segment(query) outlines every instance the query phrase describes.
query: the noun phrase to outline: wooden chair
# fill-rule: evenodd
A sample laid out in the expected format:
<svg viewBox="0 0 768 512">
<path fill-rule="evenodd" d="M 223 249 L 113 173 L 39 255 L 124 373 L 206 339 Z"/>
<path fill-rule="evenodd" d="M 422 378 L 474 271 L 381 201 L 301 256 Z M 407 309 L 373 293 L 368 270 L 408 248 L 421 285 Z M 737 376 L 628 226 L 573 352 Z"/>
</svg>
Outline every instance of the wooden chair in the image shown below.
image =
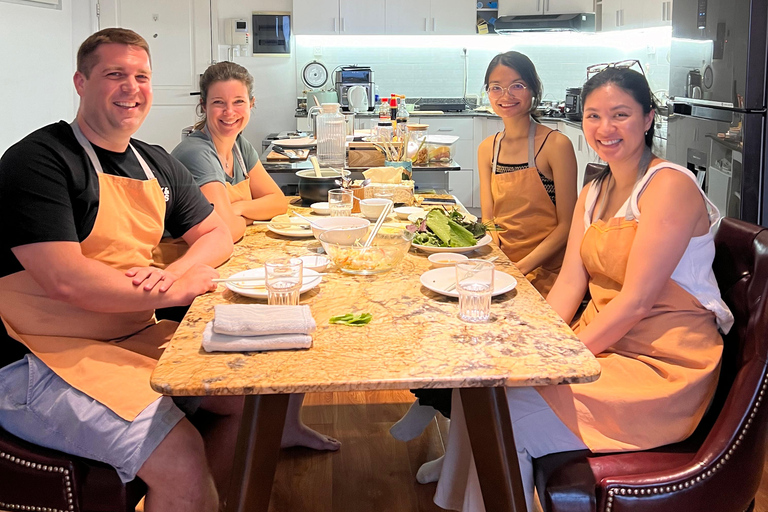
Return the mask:
<svg viewBox="0 0 768 512">
<path fill-rule="evenodd" d="M 703 512 L 741 512 L 753 510 L 755 496 L 760 484 L 766 448 L 767 406 L 762 403 L 768 382 L 768 229 L 726 217 L 715 235 L 716 255 L 713 267 L 723 298 L 735 315 L 735 324 L 724 340 L 724 351 L 720 378 L 713 402 L 697 430 L 683 442 L 647 451 L 612 454 L 592 454 L 588 452 L 572 452 L 547 456 L 535 461 L 537 486 L 544 510 L 548 512 Z"/>
</svg>

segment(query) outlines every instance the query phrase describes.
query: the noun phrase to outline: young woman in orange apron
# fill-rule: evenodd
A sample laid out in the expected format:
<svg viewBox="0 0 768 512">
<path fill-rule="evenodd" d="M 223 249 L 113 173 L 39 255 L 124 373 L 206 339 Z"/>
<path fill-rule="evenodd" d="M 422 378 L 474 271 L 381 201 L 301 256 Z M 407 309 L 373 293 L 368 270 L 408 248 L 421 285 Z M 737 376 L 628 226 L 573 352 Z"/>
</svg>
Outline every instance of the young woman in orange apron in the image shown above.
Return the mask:
<svg viewBox="0 0 768 512">
<path fill-rule="evenodd" d="M 545 298 L 557 276 L 562 260 L 576 197 L 576 161 L 572 146 L 566 137 L 537 123 L 532 116 L 541 98 L 541 82 L 530 59 L 518 52 L 510 51 L 492 58 L 485 75 L 485 86 L 494 111 L 503 119 L 504 131 L 483 140 L 478 149 L 478 156 L 482 218 L 485 223 L 498 225 L 501 231 L 491 231 L 494 241 Z M 416 400 L 405 416 L 389 430 L 395 438 L 406 441 L 420 434 L 438 410 L 446 416 L 451 412 L 451 389 L 439 390 L 415 390 Z M 416 475 L 420 483 L 436 481 L 442 462 L 441 458 L 424 464 Z M 504 164 L 521 161 L 525 164 Z"/>
<path fill-rule="evenodd" d="M 264 169 L 253 146 L 241 134 L 250 120 L 250 111 L 255 101 L 253 97 L 253 78 L 244 67 L 230 62 L 221 62 L 211 66 L 205 71 L 200 80 L 202 120 L 196 125 L 196 131 L 182 141 L 172 152 L 192 173 L 201 189 L 230 228 L 234 241 L 241 238 L 250 220 L 267 220 L 287 211 L 287 200 L 279 187 Z"/>
<path fill-rule="evenodd" d="M 485 80 L 486 89 L 494 110 L 504 120 L 504 130 L 482 142 L 478 150 L 478 155 L 482 216 L 484 221 L 492 222 L 502 229 L 491 233 L 503 251 L 545 298 L 553 284 L 561 266 L 577 192 L 576 175 L 576 161 L 572 146 L 566 137 L 538 124 L 532 117 L 541 97 L 541 83 L 530 60 L 517 52 L 508 52 L 497 56 L 489 64 Z"/>
<path fill-rule="evenodd" d="M 610 171 L 592 183 L 579 199 L 561 276 L 547 300 L 565 320 L 570 321 L 587 285 L 593 297 L 574 330 L 600 361 L 602 373 L 598 380 L 587 384 L 511 389 L 507 393 L 529 510 L 533 503 L 532 459 L 550 453 L 588 448 L 595 452 L 643 450 L 683 440 L 694 431 L 715 392 L 723 343 L 717 326 L 727 333 L 734 319 L 720 297 L 711 267 L 714 254 L 713 231 L 720 214 L 699 188 L 693 175 L 686 169 L 652 157 L 650 147 L 653 136 L 653 101 L 645 78 L 635 71 L 610 69 L 584 84 L 583 93 L 585 112 L 584 130 L 587 140 L 610 165 Z M 447 458 L 436 498 L 438 505 L 467 511 L 482 510 L 482 501 L 466 433 L 466 425 L 454 413 Z M 460 399 L 455 395 L 454 409 L 460 410 Z"/>
</svg>

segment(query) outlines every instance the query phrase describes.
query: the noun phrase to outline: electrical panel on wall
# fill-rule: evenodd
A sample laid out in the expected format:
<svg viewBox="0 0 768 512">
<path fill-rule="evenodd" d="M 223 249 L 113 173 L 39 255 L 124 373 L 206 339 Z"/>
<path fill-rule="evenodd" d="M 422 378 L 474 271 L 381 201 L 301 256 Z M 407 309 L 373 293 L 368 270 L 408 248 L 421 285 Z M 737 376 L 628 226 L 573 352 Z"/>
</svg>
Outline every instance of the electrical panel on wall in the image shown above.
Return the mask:
<svg viewBox="0 0 768 512">
<path fill-rule="evenodd" d="M 291 15 L 287 12 L 253 12 L 252 17 L 253 41 L 253 55 L 290 55 L 291 26 Z"/>
</svg>

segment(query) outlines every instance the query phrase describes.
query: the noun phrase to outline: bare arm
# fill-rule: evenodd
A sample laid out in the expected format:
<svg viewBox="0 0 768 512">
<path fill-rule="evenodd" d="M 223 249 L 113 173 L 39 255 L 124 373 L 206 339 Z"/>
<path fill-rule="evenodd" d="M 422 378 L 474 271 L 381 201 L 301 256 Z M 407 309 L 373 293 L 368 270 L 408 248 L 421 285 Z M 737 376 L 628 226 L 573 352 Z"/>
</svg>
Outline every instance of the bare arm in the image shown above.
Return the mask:
<svg viewBox="0 0 768 512">
<path fill-rule="evenodd" d="M 195 265 L 177 279 L 168 291 L 160 291 L 158 286 L 148 291 L 132 284 L 132 280 L 121 271 L 84 256 L 78 242 L 43 242 L 14 247 L 12 251 L 21 264 L 50 297 L 93 311 L 104 312 L 124 312 L 148 310 L 157 308 L 191 304 L 196 296 L 216 289 L 211 280 L 219 275 L 215 269 L 205 265 Z"/>
<path fill-rule="evenodd" d="M 557 224 L 555 228 L 533 251 L 516 263 L 522 273 L 526 274 L 547 262 L 550 258 L 564 247 L 568 239 L 573 212 L 577 197 L 577 163 L 572 144 L 565 136 L 559 133 L 553 133 L 549 142 L 544 152 L 552 170 L 555 187 Z"/>
<path fill-rule="evenodd" d="M 167 267 L 166 271 L 181 275 L 196 264 L 202 264 L 213 267 L 217 267 L 228 259 L 232 255 L 233 245 L 226 225 L 219 215 L 214 211 L 202 221 L 188 230 L 182 237 L 189 246 L 189 250 L 180 258 Z"/>
<path fill-rule="evenodd" d="M 649 313 L 680 260 L 692 237 L 704 234 L 709 228 L 706 209 L 700 193 L 691 179 L 677 171 L 662 168 L 650 182 L 638 205 L 642 214 L 630 253 L 624 283 L 620 292 L 595 318 L 589 325 L 580 332 L 579 337 L 594 354 L 598 354 L 618 341 L 640 320 Z"/>
<path fill-rule="evenodd" d="M 580 250 L 585 228 L 583 220 L 585 209 L 585 203 L 588 187 L 584 187 L 577 201 L 573 214 L 575 220 L 571 223 L 563 265 L 555 283 L 549 293 L 546 300 L 564 321 L 571 322 L 586 293 L 589 277 L 581 258 Z"/>
<path fill-rule="evenodd" d="M 277 215 L 285 213 L 288 207 L 288 201 L 280 188 L 266 171 L 259 160 L 249 173 L 250 180 L 249 180 L 252 199 L 248 201 L 239 201 L 232 204 L 232 209 L 236 214 L 251 220 L 268 220 Z"/>
<path fill-rule="evenodd" d="M 246 220 L 234 211 L 225 186 L 223 183 L 214 181 L 204 184 L 200 188 L 205 197 L 213 204 L 214 210 L 224 222 L 229 231 L 230 235 L 231 241 L 236 241 L 243 237 L 246 227 Z"/>
<path fill-rule="evenodd" d="M 493 136 L 490 136 L 481 142 L 478 148 L 478 169 L 481 209 L 481 217 L 482 221 L 490 223 L 494 222 L 494 205 L 491 188 L 491 172 L 492 174 L 491 162 L 493 146 Z M 495 231 L 490 231 L 494 240 L 498 245 L 498 233 Z"/>
</svg>

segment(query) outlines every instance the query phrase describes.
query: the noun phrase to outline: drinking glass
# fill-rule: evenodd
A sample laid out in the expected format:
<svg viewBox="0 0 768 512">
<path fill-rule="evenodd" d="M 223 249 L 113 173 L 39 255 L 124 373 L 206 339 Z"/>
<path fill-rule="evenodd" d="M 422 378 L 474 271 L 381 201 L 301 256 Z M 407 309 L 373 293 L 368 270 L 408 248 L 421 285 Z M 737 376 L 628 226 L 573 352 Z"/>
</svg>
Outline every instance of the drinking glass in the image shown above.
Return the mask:
<svg viewBox="0 0 768 512">
<path fill-rule="evenodd" d="M 302 274 L 303 264 L 300 258 L 276 258 L 265 261 L 265 278 L 269 305 L 298 305 L 302 283 Z"/>
<path fill-rule="evenodd" d="M 333 189 L 328 191 L 328 199 L 330 214 L 331 217 L 350 216 L 351 214 L 353 203 L 353 191 L 348 189 Z"/>
<path fill-rule="evenodd" d="M 478 259 L 470 259 L 456 264 L 456 279 L 459 298 L 459 318 L 467 322 L 476 323 L 487 322 L 490 318 L 490 308 L 492 293 L 494 286 L 494 263 Z"/>
<path fill-rule="evenodd" d="M 372 193 L 374 198 L 380 198 L 387 199 L 394 202 L 393 200 L 395 191 L 395 185 L 380 184 L 376 184 L 371 186 L 373 187 Z"/>
</svg>

